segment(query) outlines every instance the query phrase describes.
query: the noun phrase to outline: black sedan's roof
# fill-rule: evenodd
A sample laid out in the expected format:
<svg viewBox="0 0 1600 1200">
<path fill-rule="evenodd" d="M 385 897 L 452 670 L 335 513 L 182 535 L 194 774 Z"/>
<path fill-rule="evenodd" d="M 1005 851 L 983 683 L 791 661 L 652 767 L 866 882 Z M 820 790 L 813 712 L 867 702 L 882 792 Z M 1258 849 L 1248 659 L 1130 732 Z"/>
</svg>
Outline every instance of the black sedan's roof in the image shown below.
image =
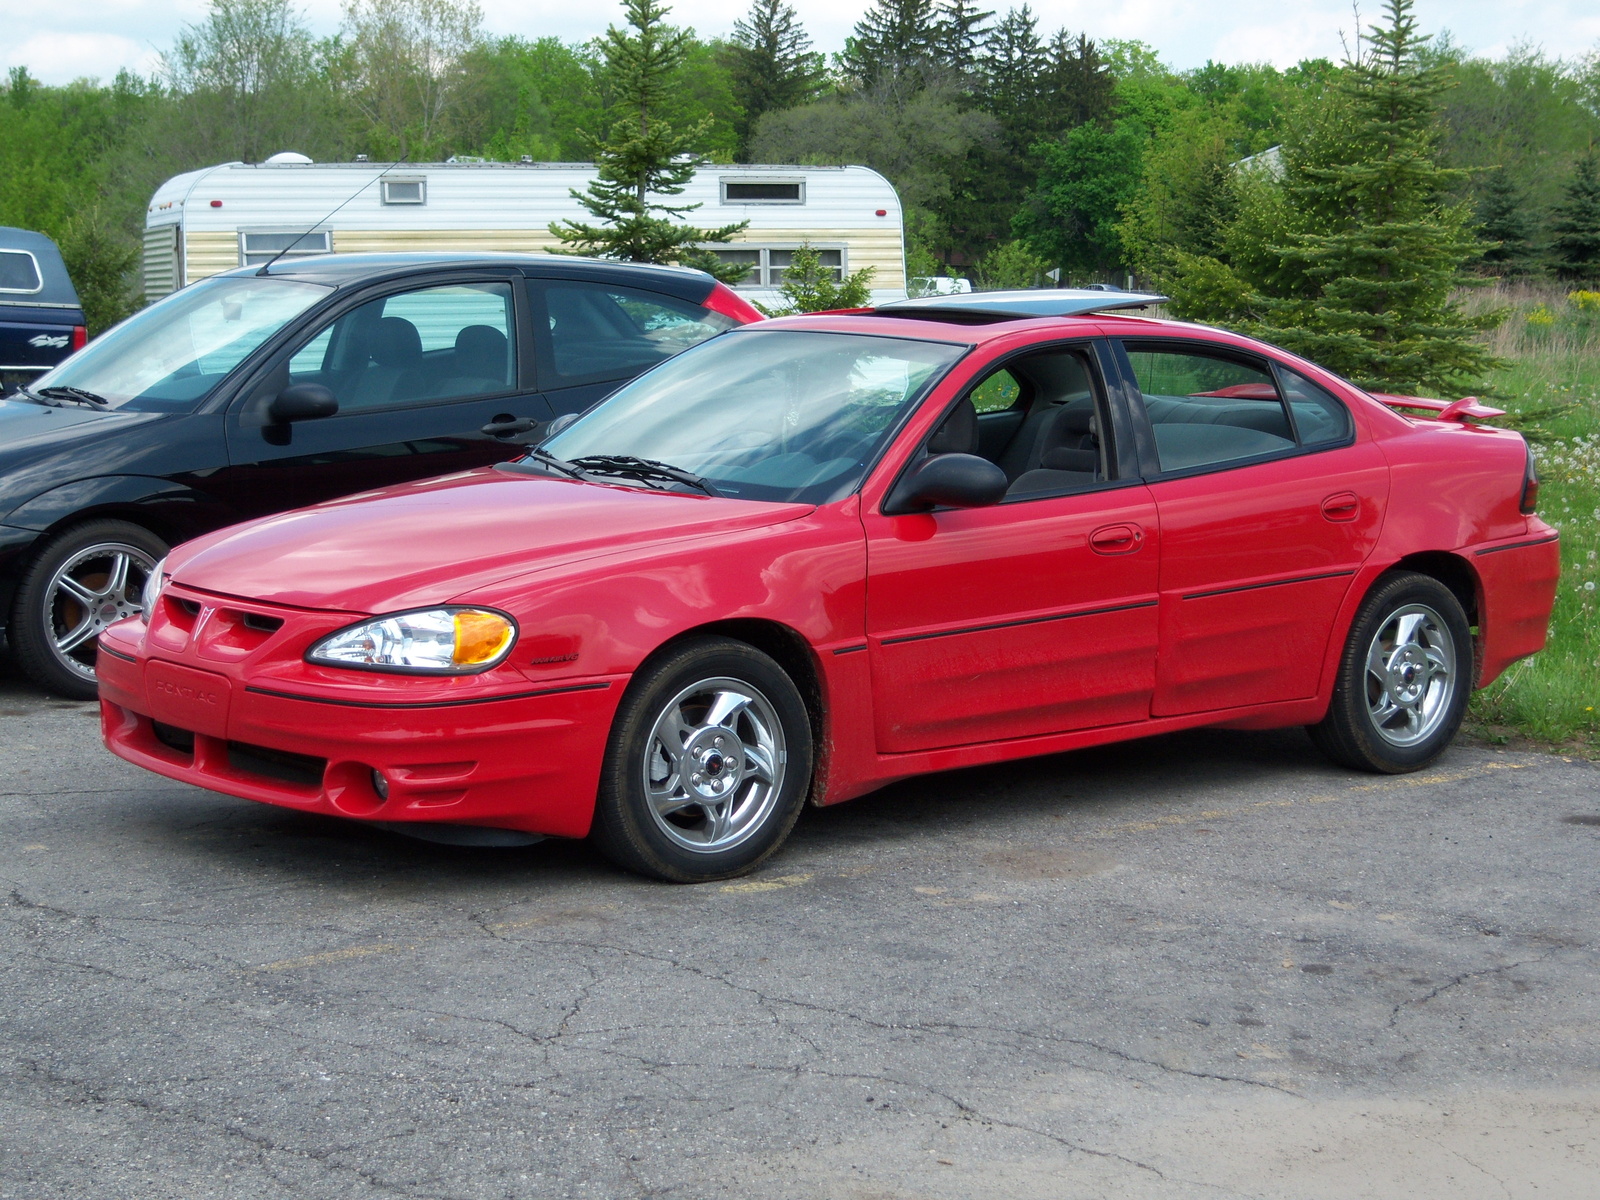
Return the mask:
<svg viewBox="0 0 1600 1200">
<path fill-rule="evenodd" d="M 269 275 L 340 287 L 432 270 L 494 266 L 515 268 L 532 277 L 583 279 L 638 287 L 700 302 L 715 285 L 711 275 L 690 268 L 650 265 L 555 254 L 468 252 L 395 252 L 391 253 L 327 254 L 282 259 L 266 269 Z M 248 266 L 225 273 L 237 277 L 261 274 L 261 266 Z"/>
</svg>

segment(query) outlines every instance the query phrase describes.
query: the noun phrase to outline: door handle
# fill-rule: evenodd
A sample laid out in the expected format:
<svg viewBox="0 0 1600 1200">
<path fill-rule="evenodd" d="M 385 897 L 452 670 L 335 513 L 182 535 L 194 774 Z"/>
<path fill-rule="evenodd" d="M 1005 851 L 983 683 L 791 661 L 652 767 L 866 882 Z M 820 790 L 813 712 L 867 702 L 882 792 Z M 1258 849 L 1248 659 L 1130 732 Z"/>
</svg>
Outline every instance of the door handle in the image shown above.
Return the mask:
<svg viewBox="0 0 1600 1200">
<path fill-rule="evenodd" d="M 1089 535 L 1090 548 L 1099 554 L 1110 555 L 1129 554 L 1141 549 L 1144 535 L 1143 531 L 1139 526 L 1131 524 L 1115 524 L 1097 529 Z"/>
<path fill-rule="evenodd" d="M 1321 510 L 1326 519 L 1333 522 L 1345 522 L 1354 520 L 1359 515 L 1360 501 L 1354 493 L 1344 492 L 1327 497 L 1322 501 Z"/>
<path fill-rule="evenodd" d="M 481 427 L 481 432 L 487 436 L 505 438 L 537 429 L 540 423 L 533 418 L 517 418 L 510 414 L 499 414 L 491 421 Z"/>
</svg>

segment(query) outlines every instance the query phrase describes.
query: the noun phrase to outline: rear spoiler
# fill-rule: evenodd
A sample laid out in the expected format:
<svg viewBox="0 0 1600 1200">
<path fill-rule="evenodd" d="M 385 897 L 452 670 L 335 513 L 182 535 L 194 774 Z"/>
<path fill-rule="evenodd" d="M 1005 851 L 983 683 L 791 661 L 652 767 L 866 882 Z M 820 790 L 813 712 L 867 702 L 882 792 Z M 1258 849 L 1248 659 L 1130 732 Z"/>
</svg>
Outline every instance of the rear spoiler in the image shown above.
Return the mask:
<svg viewBox="0 0 1600 1200">
<path fill-rule="evenodd" d="M 1457 421 L 1465 424 L 1468 419 L 1479 420 L 1488 420 L 1506 415 L 1505 411 L 1484 405 L 1475 397 L 1467 397 L 1454 401 L 1376 393 L 1371 393 L 1375 399 L 1394 409 L 1413 409 L 1426 411 L 1435 419 L 1443 421 Z"/>
</svg>

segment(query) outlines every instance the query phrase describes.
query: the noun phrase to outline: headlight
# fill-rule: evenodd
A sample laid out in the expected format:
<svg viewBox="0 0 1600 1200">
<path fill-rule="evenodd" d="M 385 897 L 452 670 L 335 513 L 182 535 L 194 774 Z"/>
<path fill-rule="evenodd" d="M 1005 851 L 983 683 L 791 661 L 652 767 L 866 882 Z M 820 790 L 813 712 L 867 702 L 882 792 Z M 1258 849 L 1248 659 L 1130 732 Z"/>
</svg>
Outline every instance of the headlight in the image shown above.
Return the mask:
<svg viewBox="0 0 1600 1200">
<path fill-rule="evenodd" d="M 162 558 L 151 570 L 145 582 L 141 595 L 141 607 L 147 621 L 158 601 L 167 579 L 165 571 L 166 558 Z"/>
<path fill-rule="evenodd" d="M 323 665 L 405 673 L 469 674 L 488 669 L 506 658 L 518 633 L 514 622 L 504 614 L 485 609 L 449 607 L 399 613 L 371 619 L 335 632 L 313 645 L 306 655 L 307 662 Z"/>
</svg>

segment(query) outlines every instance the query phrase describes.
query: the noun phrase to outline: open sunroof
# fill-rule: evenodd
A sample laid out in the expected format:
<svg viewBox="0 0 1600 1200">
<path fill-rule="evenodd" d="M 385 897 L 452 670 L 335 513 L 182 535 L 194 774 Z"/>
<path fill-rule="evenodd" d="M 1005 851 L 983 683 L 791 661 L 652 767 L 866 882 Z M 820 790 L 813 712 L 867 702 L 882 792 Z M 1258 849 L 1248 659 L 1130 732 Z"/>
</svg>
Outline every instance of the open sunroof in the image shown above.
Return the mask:
<svg viewBox="0 0 1600 1200">
<path fill-rule="evenodd" d="M 940 295 L 889 302 L 875 307 L 879 313 L 901 317 L 923 317 L 963 323 L 977 323 L 1034 318 L 1065 317 L 1112 311 L 1143 308 L 1166 303 L 1169 298 L 1158 294 L 1092 289 L 1035 289 Z"/>
</svg>

